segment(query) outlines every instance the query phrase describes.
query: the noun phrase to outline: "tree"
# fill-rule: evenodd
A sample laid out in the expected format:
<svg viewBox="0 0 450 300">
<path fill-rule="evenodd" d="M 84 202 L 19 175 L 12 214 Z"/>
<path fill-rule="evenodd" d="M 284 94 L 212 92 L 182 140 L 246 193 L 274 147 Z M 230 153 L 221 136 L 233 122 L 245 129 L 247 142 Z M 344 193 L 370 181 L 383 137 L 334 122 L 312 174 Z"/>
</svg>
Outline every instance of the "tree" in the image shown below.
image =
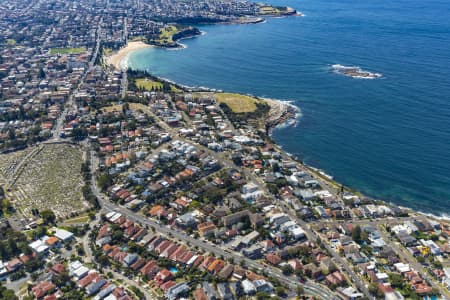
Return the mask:
<svg viewBox="0 0 450 300">
<path fill-rule="evenodd" d="M 423 264 L 425 262 L 425 258 L 423 256 L 420 256 L 416 257 L 416 259 L 419 263 Z"/>
<path fill-rule="evenodd" d="M 334 271 L 338 271 L 337 267 L 333 264 L 331 264 L 328 269 L 328 270 L 330 274 L 336 272 Z"/>
<path fill-rule="evenodd" d="M 19 250 L 19 249 L 15 240 L 11 237 L 9 237 L 8 240 L 8 246 L 11 254 L 16 254 Z"/>
<path fill-rule="evenodd" d="M 15 294 L 13 290 L 8 289 L 2 285 L 1 286 L 1 282 L 0 285 L 0 299 L 17 300 L 18 300 L 18 298 Z"/>
<path fill-rule="evenodd" d="M 33 253 L 31 248 L 25 243 L 21 243 L 19 246 L 20 251 L 24 254 L 27 255 L 31 255 Z"/>
<path fill-rule="evenodd" d="M 209 200 L 206 202 L 211 202 L 215 203 L 221 200 L 223 197 L 225 193 L 225 191 L 220 189 L 214 188 L 210 188 L 205 191 L 204 192 L 203 197 L 204 195 L 204 200 Z"/>
<path fill-rule="evenodd" d="M 364 241 L 370 243 L 369 238 L 369 234 L 364 230 L 362 230 L 361 233 L 360 237 L 361 241 Z"/>
<path fill-rule="evenodd" d="M 256 295 L 257 300 L 265 300 L 270 298 L 270 295 L 266 292 L 258 292 Z"/>
<path fill-rule="evenodd" d="M 282 268 L 282 272 L 284 275 L 288 275 L 287 276 L 292 274 L 294 270 L 293 269 L 291 265 L 287 264 L 285 265 L 283 265 Z"/>
<path fill-rule="evenodd" d="M 280 170 L 281 170 L 279 165 L 278 163 L 274 163 L 272 166 L 272 172 L 277 173 L 275 172 L 280 172 Z"/>
<path fill-rule="evenodd" d="M 358 225 L 354 227 L 352 231 L 352 238 L 355 242 L 359 243 L 361 240 L 361 227 Z"/>
<path fill-rule="evenodd" d="M 123 231 L 121 230 L 115 230 L 117 231 L 113 231 L 112 235 L 112 239 L 115 243 L 116 242 L 120 241 L 123 237 Z"/>
<path fill-rule="evenodd" d="M 298 285 L 296 288 L 296 292 L 297 296 L 300 296 L 304 294 L 304 290 L 302 286 Z"/>
<path fill-rule="evenodd" d="M 383 293 L 379 288 L 377 283 L 371 283 L 368 288 L 370 293 L 378 298 L 382 298 L 384 294 Z"/>
<path fill-rule="evenodd" d="M 303 270 L 302 269 L 298 269 L 296 270 L 295 271 L 295 275 L 300 278 L 304 278 Z"/>
<path fill-rule="evenodd" d="M 268 189 L 271 194 L 273 194 L 277 195 L 279 192 L 279 190 L 276 184 L 270 183 L 268 183 L 267 186 Z"/>
<path fill-rule="evenodd" d="M 11 212 L 13 211 L 13 207 L 11 203 L 8 199 L 4 199 L 6 198 L 0 196 L 0 214 L 1 214 L 5 212 Z"/>
<path fill-rule="evenodd" d="M 401 275 L 394 273 L 390 273 L 389 276 L 389 280 L 391 284 L 392 287 L 397 288 L 402 288 L 404 283 L 404 281 Z"/>
<path fill-rule="evenodd" d="M 25 263 L 25 269 L 26 271 L 31 273 L 34 272 L 39 269 L 44 265 L 44 261 L 43 261 L 39 259 L 34 258 L 29 261 Z"/>
<path fill-rule="evenodd" d="M 129 109 L 129 105 L 127 102 L 123 104 L 122 107 L 122 113 L 125 114 Z"/>
<path fill-rule="evenodd" d="M 86 129 L 78 127 L 77 127 L 72 130 L 72 136 L 74 140 L 79 141 L 84 139 L 88 134 Z"/>
<path fill-rule="evenodd" d="M 433 267 L 437 269 L 442 269 L 443 267 L 442 263 L 440 261 L 434 260 L 432 263 Z"/>
<path fill-rule="evenodd" d="M 279 286 L 275 288 L 275 292 L 278 296 L 282 297 L 286 295 L 286 289 L 283 287 L 281 286 Z"/>
<path fill-rule="evenodd" d="M 33 239 L 37 239 L 47 234 L 47 227 L 45 226 L 41 226 L 37 227 L 34 231 L 33 229 L 32 235 Z"/>
<path fill-rule="evenodd" d="M 51 224 L 55 224 L 56 219 L 56 215 L 54 213 L 51 209 L 46 209 L 48 210 L 41 211 L 40 215 L 43 220 L 44 223 L 48 225 Z"/>
<path fill-rule="evenodd" d="M 70 279 L 71 279 L 67 271 L 63 271 L 63 272 L 56 277 L 55 277 L 54 281 L 57 286 L 61 288 L 67 284 L 67 283 L 71 281 Z"/>
<path fill-rule="evenodd" d="M 104 173 L 98 177 L 98 185 L 102 191 L 105 191 L 108 187 L 112 185 L 113 182 L 112 177 L 112 176 L 107 173 Z"/>
<path fill-rule="evenodd" d="M 76 247 L 77 253 L 79 256 L 84 256 L 85 254 L 85 252 L 82 246 L 81 245 L 77 245 Z"/>
<path fill-rule="evenodd" d="M 8 132 L 8 136 L 9 140 L 15 140 L 16 138 L 15 130 L 14 129 L 10 129 Z"/>
<path fill-rule="evenodd" d="M 97 260 L 97 264 L 98 263 L 102 266 L 107 266 L 109 263 L 108 257 L 105 255 L 101 255 L 95 260 Z"/>
<path fill-rule="evenodd" d="M 0 257 L 2 260 L 6 260 L 8 257 L 9 256 L 8 253 L 7 249 L 5 247 L 3 242 L 0 242 Z"/>
<path fill-rule="evenodd" d="M 135 152 L 131 152 L 129 156 L 129 158 L 131 166 L 134 166 L 137 162 L 137 157 Z"/>
</svg>

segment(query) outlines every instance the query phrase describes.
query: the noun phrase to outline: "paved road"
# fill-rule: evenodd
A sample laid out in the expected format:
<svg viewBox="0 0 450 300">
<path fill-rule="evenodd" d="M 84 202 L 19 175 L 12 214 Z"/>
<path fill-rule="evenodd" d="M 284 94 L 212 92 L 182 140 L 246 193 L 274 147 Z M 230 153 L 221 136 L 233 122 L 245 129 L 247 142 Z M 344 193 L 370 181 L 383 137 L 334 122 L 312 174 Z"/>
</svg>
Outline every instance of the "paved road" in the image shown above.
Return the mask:
<svg viewBox="0 0 450 300">
<path fill-rule="evenodd" d="M 146 289 L 141 287 L 139 283 L 109 268 L 105 268 L 104 270 L 104 274 L 105 273 L 111 272 L 113 274 L 114 278 L 122 280 L 122 281 L 130 286 L 133 286 L 142 292 L 144 293 L 145 299 L 155 299 L 155 297 Z"/>
<path fill-rule="evenodd" d="M 27 281 L 31 280 L 31 278 L 29 274 L 25 274 L 27 275 L 25 277 L 15 281 L 12 281 L 8 278 L 5 285 L 8 289 L 10 289 L 14 291 L 17 296 L 18 292 L 22 290 L 24 285 L 28 282 Z"/>
<path fill-rule="evenodd" d="M 122 70 L 121 89 L 121 97 L 124 98 L 126 97 L 128 88 L 127 68 L 123 68 Z M 125 45 L 127 44 L 128 40 L 128 30 L 127 17 L 125 17 L 124 20 L 123 37 Z"/>
<path fill-rule="evenodd" d="M 53 130 L 53 140 L 59 140 L 64 125 L 64 121 L 70 109 L 76 108 L 73 101 L 73 97 L 79 90 L 83 85 L 86 75 L 93 69 L 99 50 L 101 41 L 101 37 L 100 33 L 101 25 L 103 21 L 103 18 L 101 18 L 98 24 L 96 36 L 96 45 L 92 54 L 91 59 L 88 64 L 88 68 L 82 76 L 78 85 L 70 94 L 64 106 L 64 109 L 58 118 L 56 122 L 56 126 Z"/>
<path fill-rule="evenodd" d="M 373 298 L 364 283 L 353 270 L 349 265 L 349 263 L 342 258 L 339 254 L 334 251 L 326 241 L 321 244 L 326 248 L 333 258 L 345 272 L 351 280 L 364 295 L 366 297 L 370 299 Z M 296 212 L 290 208 L 286 205 L 283 205 L 282 207 L 285 213 L 286 213 L 300 225 L 305 232 L 308 239 L 312 241 L 321 240 L 320 236 L 310 229 L 310 225 L 303 221 L 302 219 L 297 217 Z"/>
<path fill-rule="evenodd" d="M 120 279 L 128 285 L 133 286 L 137 288 L 144 293 L 146 299 L 154 299 L 151 293 L 144 289 L 142 289 L 138 282 L 134 281 L 123 275 L 109 268 L 104 268 L 103 273 L 111 272 L 116 279 Z M 93 255 L 92 250 L 89 244 L 90 240 L 89 241 L 89 236 L 91 229 L 85 234 L 81 240 L 82 245 L 85 253 L 84 259 L 86 263 L 96 262 Z M 100 219 L 99 214 L 96 217 L 95 221 L 90 223 L 91 227 L 92 228 L 99 224 Z"/>
<path fill-rule="evenodd" d="M 316 224 L 333 225 L 337 226 L 342 225 L 349 224 L 349 223 L 357 225 L 369 225 L 375 227 L 381 225 L 396 225 L 407 221 L 424 220 L 426 219 L 426 216 L 414 215 L 415 216 L 403 217 L 392 217 L 384 218 L 364 219 L 360 220 L 360 219 L 336 220 L 323 220 L 313 221 L 309 224 Z"/>
<path fill-rule="evenodd" d="M 302 285 L 295 276 L 285 276 L 279 269 L 261 264 L 255 261 L 242 256 L 240 253 L 232 252 L 228 249 L 224 250 L 213 244 L 190 237 L 183 232 L 178 231 L 166 226 L 163 226 L 150 219 L 135 213 L 123 207 L 111 203 L 105 196 L 101 194 L 96 185 L 94 173 L 91 180 L 92 190 L 101 204 L 103 209 L 119 212 L 136 222 L 146 225 L 152 226 L 157 231 L 163 234 L 172 236 L 179 241 L 187 242 L 194 246 L 198 247 L 219 257 L 221 256 L 225 259 L 232 259 L 236 263 L 244 262 L 246 266 L 257 270 L 264 271 L 269 275 L 283 282 L 290 287 L 294 291 L 297 286 L 301 285 L 307 294 L 318 297 L 321 299 L 336 299 L 332 292 L 325 287 L 311 281 L 309 281 Z M 235 167 L 234 163 L 226 156 L 226 152 L 215 152 L 186 138 L 180 136 L 176 130 L 165 123 L 149 109 L 146 109 L 146 112 L 155 119 L 159 126 L 171 134 L 172 138 L 181 140 L 188 143 L 192 144 L 208 153 L 219 161 L 227 168 L 231 168 Z M 98 162 L 95 151 L 91 151 L 91 162 L 92 172 L 97 169 Z M 245 175 L 256 181 L 258 179 L 255 175 L 244 170 Z M 265 185 L 261 185 L 261 188 L 265 189 Z"/>
<path fill-rule="evenodd" d="M 240 254 L 222 249 L 211 243 L 192 238 L 184 233 L 161 225 L 152 220 L 137 214 L 123 207 L 114 204 L 101 194 L 96 185 L 94 173 L 91 180 L 92 190 L 98 199 L 103 208 L 119 212 L 125 215 L 129 218 L 137 222 L 154 227 L 157 231 L 167 235 L 171 234 L 175 238 L 181 241 L 188 242 L 193 245 L 212 253 L 217 256 L 221 256 L 227 259 L 232 259 L 236 263 L 244 262 L 246 266 L 262 271 L 265 270 L 267 274 L 285 283 L 293 290 L 300 284 L 294 276 L 285 276 L 279 269 L 272 267 L 268 267 L 250 259 L 244 257 Z M 170 127 L 149 109 L 144 110 L 157 122 L 159 126 L 171 134 L 172 138 L 181 140 L 188 143 L 192 144 L 208 153 L 219 161 L 227 168 L 235 168 L 234 163 L 226 156 L 226 152 L 215 152 L 208 148 L 194 142 L 179 135 L 175 128 Z M 324 299 L 334 299 L 336 298 L 330 290 L 312 281 L 308 281 L 303 286 L 306 293 Z M 92 150 L 91 155 L 91 163 L 92 171 L 97 169 L 98 162 L 96 157 L 96 153 Z M 256 181 L 258 178 L 254 174 L 244 170 L 245 175 Z M 266 189 L 264 184 L 260 188 Z"/>
<path fill-rule="evenodd" d="M 419 273 L 422 278 L 427 280 L 432 287 L 437 289 L 440 291 L 441 295 L 445 299 L 450 299 L 450 294 L 448 290 L 438 283 L 436 283 L 434 279 L 429 274 L 426 268 L 417 261 L 404 247 L 397 242 L 393 240 L 384 229 L 385 228 L 380 228 L 379 232 L 382 237 L 397 254 L 402 259 L 406 261 L 413 269 Z"/>
<path fill-rule="evenodd" d="M 290 288 L 295 291 L 295 288 L 300 285 L 304 288 L 306 294 L 318 297 L 321 299 L 336 299 L 332 292 L 328 290 L 324 287 L 312 282 L 307 282 L 303 285 L 293 276 L 286 276 L 278 269 L 260 264 L 256 261 L 246 258 L 237 253 L 222 249 L 212 243 L 203 241 L 189 236 L 183 232 L 175 230 L 170 227 L 161 225 L 154 221 L 148 218 L 133 212 L 121 206 L 116 205 L 109 201 L 98 189 L 95 182 L 94 173 L 91 180 L 91 187 L 94 194 L 99 200 L 103 210 L 110 211 L 116 211 L 128 217 L 129 219 L 139 223 L 153 227 L 158 232 L 167 236 L 171 236 L 175 239 L 184 242 L 202 249 L 207 252 L 211 253 L 218 257 L 222 257 L 227 260 L 231 259 L 236 263 L 243 261 L 246 266 L 260 271 L 264 271 L 269 275 L 277 279 L 286 284 Z M 94 151 L 91 151 L 91 165 L 92 171 L 96 170 L 97 160 Z"/>
<path fill-rule="evenodd" d="M 365 225 L 369 225 L 373 227 L 377 227 L 380 234 L 383 239 L 396 253 L 401 259 L 405 261 L 425 279 L 429 282 L 431 286 L 438 289 L 441 293 L 441 295 L 447 299 L 450 299 L 450 294 L 448 290 L 434 280 L 429 274 L 426 268 L 422 265 L 401 245 L 392 238 L 385 230 L 382 226 L 399 224 L 408 221 L 423 220 L 427 218 L 425 216 L 417 215 L 407 217 L 385 218 L 381 218 L 361 220 L 357 220 L 335 221 L 325 222 L 325 225 L 335 225 L 337 226 L 350 223 L 364 226 Z M 311 223 L 314 224 L 320 223 L 319 221 Z"/>
<path fill-rule="evenodd" d="M 226 168 L 236 168 L 235 164 L 227 156 L 227 152 L 216 152 L 212 150 L 189 139 L 182 136 L 178 133 L 177 128 L 170 127 L 167 123 L 160 119 L 156 114 L 152 112 L 150 108 L 147 107 L 143 108 L 143 111 L 153 118 L 158 125 L 168 133 L 169 133 L 172 138 L 178 140 L 188 143 L 195 146 L 196 148 L 204 151 L 213 157 L 218 161 Z M 254 175 L 248 174 L 247 170 L 243 170 L 245 175 L 252 176 Z"/>
<path fill-rule="evenodd" d="M 88 263 L 92 262 L 95 260 L 93 255 L 92 250 L 90 246 L 90 242 L 89 235 L 92 229 L 91 228 L 81 239 L 81 243 L 83 247 L 85 254 L 85 261 Z M 99 224 L 100 218 L 99 214 L 98 214 L 93 222 L 90 222 L 90 227 L 93 228 L 97 225 Z"/>
</svg>

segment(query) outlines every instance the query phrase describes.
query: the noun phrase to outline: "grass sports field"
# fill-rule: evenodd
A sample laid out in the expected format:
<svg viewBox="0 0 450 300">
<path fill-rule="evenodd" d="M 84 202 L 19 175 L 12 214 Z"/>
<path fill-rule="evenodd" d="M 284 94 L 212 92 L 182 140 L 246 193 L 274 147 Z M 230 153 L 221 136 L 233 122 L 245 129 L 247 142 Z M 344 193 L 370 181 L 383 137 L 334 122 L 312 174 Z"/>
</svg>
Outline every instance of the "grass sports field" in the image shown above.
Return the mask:
<svg viewBox="0 0 450 300">
<path fill-rule="evenodd" d="M 80 54 L 86 51 L 86 49 L 82 47 L 78 48 L 56 48 L 50 49 L 50 54 L 68 54 L 66 55 L 73 54 Z"/>
<path fill-rule="evenodd" d="M 136 86 L 140 89 L 147 90 L 147 91 L 156 90 L 162 89 L 163 85 L 162 83 L 145 78 L 139 78 L 135 80 L 135 82 Z"/>
</svg>

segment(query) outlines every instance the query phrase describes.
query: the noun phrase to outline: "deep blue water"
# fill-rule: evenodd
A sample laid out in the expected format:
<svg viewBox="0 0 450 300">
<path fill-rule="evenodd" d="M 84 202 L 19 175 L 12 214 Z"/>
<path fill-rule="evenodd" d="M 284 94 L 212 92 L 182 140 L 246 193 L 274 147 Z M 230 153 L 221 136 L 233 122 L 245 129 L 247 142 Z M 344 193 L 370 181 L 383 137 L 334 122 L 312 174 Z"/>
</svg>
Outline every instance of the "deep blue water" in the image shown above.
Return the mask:
<svg viewBox="0 0 450 300">
<path fill-rule="evenodd" d="M 187 48 L 179 51 L 156 49 L 140 50 L 129 57 L 129 65 L 134 68 L 147 69 L 157 75 L 188 85 L 204 86 L 274 98 L 292 100 L 301 108 L 303 116 L 296 127 L 276 129 L 274 139 L 288 151 L 299 156 L 307 163 L 323 169 L 338 180 L 371 196 L 424 211 L 441 214 L 450 212 L 450 2 L 438 0 L 423 1 L 353 0 L 307 0 L 303 1 L 275 0 L 270 3 L 292 6 L 305 13 L 305 17 L 269 19 L 266 23 L 254 25 L 220 25 L 200 27 L 207 35 L 183 41 Z M 355 65 L 384 75 L 382 79 L 372 80 L 354 79 L 330 72 L 331 64 Z"/>
</svg>

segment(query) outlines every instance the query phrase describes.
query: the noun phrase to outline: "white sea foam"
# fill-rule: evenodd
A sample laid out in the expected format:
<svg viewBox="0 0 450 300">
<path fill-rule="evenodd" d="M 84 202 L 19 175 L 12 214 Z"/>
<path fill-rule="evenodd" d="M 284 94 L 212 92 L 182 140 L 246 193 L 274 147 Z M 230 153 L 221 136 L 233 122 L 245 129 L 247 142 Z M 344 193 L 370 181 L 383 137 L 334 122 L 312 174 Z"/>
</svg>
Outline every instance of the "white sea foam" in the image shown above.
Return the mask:
<svg viewBox="0 0 450 300">
<path fill-rule="evenodd" d="M 383 75 L 380 73 L 370 72 L 362 69 L 361 67 L 357 66 L 346 66 L 339 64 L 333 64 L 331 67 L 333 71 L 337 74 L 338 74 L 350 77 L 357 79 L 377 79 L 382 77 Z"/>
<path fill-rule="evenodd" d="M 122 70 L 126 70 L 128 69 L 128 65 L 130 53 L 128 53 L 120 62 L 120 67 Z"/>
<path fill-rule="evenodd" d="M 165 48 L 165 50 L 170 51 L 178 51 L 186 49 L 188 46 L 184 44 L 180 43 L 178 43 L 179 47 Z"/>
<path fill-rule="evenodd" d="M 416 209 L 412 209 L 412 208 L 400 205 L 397 204 L 390 201 L 388 201 L 380 200 L 392 206 L 396 206 L 402 209 L 406 210 L 434 219 L 439 220 L 450 221 L 450 215 L 447 213 L 436 214 L 434 213 L 424 212 Z"/>
</svg>

